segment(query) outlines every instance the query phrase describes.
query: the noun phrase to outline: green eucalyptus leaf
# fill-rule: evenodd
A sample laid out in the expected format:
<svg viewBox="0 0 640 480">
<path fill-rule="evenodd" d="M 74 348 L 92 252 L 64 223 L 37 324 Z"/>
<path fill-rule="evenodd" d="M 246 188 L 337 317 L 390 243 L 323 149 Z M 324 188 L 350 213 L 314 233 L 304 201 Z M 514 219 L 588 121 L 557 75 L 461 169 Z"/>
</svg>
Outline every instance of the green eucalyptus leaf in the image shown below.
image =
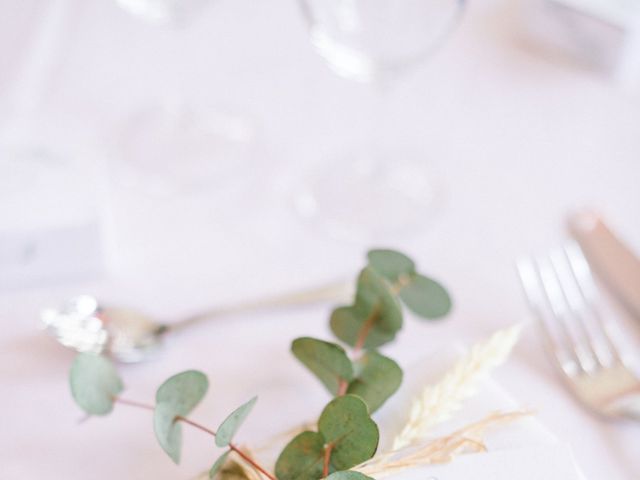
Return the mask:
<svg viewBox="0 0 640 480">
<path fill-rule="evenodd" d="M 77 355 L 71 367 L 69 380 L 72 395 L 76 403 L 87 413 L 93 415 L 105 415 L 111 412 L 113 408 L 114 399 L 123 389 L 123 384 L 112 362 L 103 356 L 90 353 L 82 353 Z"/>
<path fill-rule="evenodd" d="M 358 279 L 355 303 L 355 307 L 365 310 L 370 314 L 377 313 L 376 323 L 375 321 L 376 328 L 389 332 L 398 332 L 402 327 L 402 314 L 401 307 L 395 295 L 391 290 L 390 284 L 380 275 L 369 267 L 363 269 Z"/>
<path fill-rule="evenodd" d="M 367 405 L 370 413 L 375 412 L 392 395 L 397 391 L 402 382 L 403 374 L 402 370 L 395 361 L 374 351 L 367 351 L 357 362 L 357 368 L 358 372 L 356 377 L 350 384 L 348 388 L 347 393 L 359 396 Z"/>
<path fill-rule="evenodd" d="M 316 480 L 322 477 L 323 470 L 324 450 L 325 441 L 323 435 L 317 432 L 305 431 L 293 438 L 287 445 L 281 453 L 276 463 L 275 469 L 275 473 L 278 480 Z"/>
<path fill-rule="evenodd" d="M 225 452 L 214 462 L 214 463 L 209 471 L 209 478 L 211 479 L 215 478 L 215 477 L 222 468 L 224 465 L 231 451 L 229 450 Z"/>
<path fill-rule="evenodd" d="M 332 395 L 337 395 L 339 390 L 340 383 L 344 381 L 348 382 L 352 380 L 353 376 L 353 367 L 351 362 L 343 348 L 336 344 L 308 337 L 303 337 L 293 341 L 291 349 L 294 355 L 322 382 Z"/>
<path fill-rule="evenodd" d="M 375 271 L 387 279 L 390 283 L 394 283 L 402 276 L 413 275 L 415 272 L 415 264 L 410 258 L 398 251 L 386 249 L 376 249 L 368 252 L 367 256 L 369 264 Z"/>
<path fill-rule="evenodd" d="M 379 437 L 378 428 L 374 421 L 370 418 L 366 404 L 359 397 L 352 395 L 345 395 L 332 400 L 324 409 L 318 421 L 318 431 L 323 436 L 325 444 L 332 445 L 331 458 L 331 464 L 335 470 L 346 470 L 371 458 L 375 453 L 378 445 Z"/>
<path fill-rule="evenodd" d="M 180 460 L 182 440 L 182 427 L 180 423 L 176 421 L 176 416 L 174 407 L 168 403 L 156 404 L 154 411 L 154 431 L 156 438 L 164 450 L 177 465 Z"/>
<path fill-rule="evenodd" d="M 332 312 L 330 323 L 331 328 L 334 334 L 338 338 L 349 345 L 354 346 L 358 340 L 359 335 L 362 330 L 367 317 L 363 312 L 354 307 L 339 307 Z M 376 348 L 392 341 L 395 338 L 396 332 L 387 332 L 378 328 L 373 327 L 369 331 L 363 346 L 366 348 Z"/>
<path fill-rule="evenodd" d="M 158 441 L 163 449 L 175 463 L 179 463 L 181 450 L 182 428 L 181 424 L 176 421 L 176 417 L 188 415 L 202 399 L 208 390 L 208 379 L 202 372 L 190 370 L 172 376 L 159 387 L 156 394 L 156 406 L 154 412 L 154 430 Z"/>
<path fill-rule="evenodd" d="M 420 317 L 431 319 L 439 318 L 447 314 L 451 308 L 451 300 L 446 290 L 437 282 L 423 275 L 416 273 L 415 265 L 413 261 L 402 253 L 392 250 L 384 250 L 373 250 L 368 253 L 369 265 L 378 273 L 384 277 L 392 284 L 397 285 L 399 295 L 407 307 Z"/>
<path fill-rule="evenodd" d="M 177 415 L 186 415 L 192 411 L 200 402 L 205 395 L 208 389 L 209 383 L 205 374 L 199 371 L 193 370 L 189 370 L 177 374 L 166 380 L 158 389 L 156 393 L 156 403 L 168 403 L 174 406 Z"/>
<path fill-rule="evenodd" d="M 399 294 L 405 305 L 417 315 L 424 318 L 431 319 L 435 319 L 444 316 L 450 311 L 452 303 L 450 297 L 445 288 L 435 281 L 425 276 L 416 274 L 407 285 L 402 288 Z"/>
<path fill-rule="evenodd" d="M 326 476 L 326 480 L 376 480 L 371 477 L 365 475 L 359 472 L 351 471 L 340 471 L 332 474 L 327 477 Z"/>
<path fill-rule="evenodd" d="M 256 396 L 232 412 L 222 423 L 219 427 L 216 432 L 215 442 L 218 447 L 224 447 L 228 445 L 239 428 L 251 411 L 257 401 L 258 397 Z"/>
<path fill-rule="evenodd" d="M 363 346 L 367 348 L 375 348 L 391 341 L 402 326 L 402 309 L 388 282 L 371 268 L 367 267 L 359 275 L 354 306 L 340 307 L 333 311 L 330 322 L 332 330 L 338 338 L 351 346 L 355 346 L 361 333 L 366 329 L 367 333 L 366 340 Z"/>
</svg>

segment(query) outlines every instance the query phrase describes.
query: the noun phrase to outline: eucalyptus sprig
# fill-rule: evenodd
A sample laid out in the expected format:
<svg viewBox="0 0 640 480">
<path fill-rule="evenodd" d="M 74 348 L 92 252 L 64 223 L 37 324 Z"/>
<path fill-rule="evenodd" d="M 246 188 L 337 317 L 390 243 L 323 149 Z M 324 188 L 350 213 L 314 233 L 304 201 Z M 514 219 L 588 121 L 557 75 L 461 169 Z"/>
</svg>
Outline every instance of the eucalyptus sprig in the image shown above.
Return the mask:
<svg viewBox="0 0 640 480">
<path fill-rule="evenodd" d="M 111 361 L 102 356 L 90 353 L 81 353 L 75 359 L 70 370 L 70 384 L 72 395 L 78 405 L 89 415 L 108 415 L 116 403 L 152 411 L 154 431 L 158 442 L 162 448 L 176 464 L 180 463 L 182 439 L 182 422 L 215 437 L 215 445 L 226 449 L 213 464 L 210 471 L 210 479 L 216 476 L 230 452 L 234 452 L 245 462 L 271 480 L 277 478 L 232 442 L 233 437 L 257 401 L 257 396 L 239 407 L 226 418 L 215 431 L 200 424 L 187 417 L 206 395 L 209 385 L 208 379 L 204 373 L 193 370 L 181 372 L 167 379 L 157 390 L 155 405 L 130 400 L 119 396 L 123 389 L 123 383 Z"/>
<path fill-rule="evenodd" d="M 319 416 L 316 430 L 307 430 L 294 437 L 279 455 L 273 474 L 233 443 L 235 434 L 258 400 L 256 396 L 232 412 L 215 431 L 200 424 L 187 417 L 206 395 L 209 383 L 203 372 L 189 370 L 170 377 L 157 389 L 155 406 L 122 398 L 123 383 L 112 363 L 104 357 L 88 353 L 78 354 L 70 371 L 70 389 L 76 402 L 88 415 L 105 415 L 111 412 L 115 403 L 152 410 L 154 430 L 159 444 L 175 463 L 179 463 L 181 454 L 182 423 L 187 424 L 215 437 L 215 445 L 225 450 L 214 462 L 209 473 L 210 479 L 217 476 L 232 451 L 247 464 L 270 480 L 361 480 L 371 478 L 361 473 L 348 470 L 374 457 L 378 446 L 379 436 L 378 427 L 371 417 L 400 386 L 403 374 L 397 363 L 379 352 L 378 348 L 393 340 L 402 327 L 403 319 L 402 303 L 420 318 L 436 320 L 450 311 L 451 302 L 446 290 L 435 281 L 417 272 L 414 262 L 402 253 L 391 250 L 373 250 L 368 253 L 368 264 L 358 276 L 356 293 L 352 304 L 336 308 L 331 314 L 330 327 L 336 338 L 349 348 L 349 352 L 339 344 L 309 337 L 294 339 L 291 348 L 293 355 L 316 376 L 332 397 Z"/>
<path fill-rule="evenodd" d="M 401 385 L 403 372 L 396 362 L 378 352 L 377 348 L 393 340 L 403 324 L 401 301 L 420 318 L 431 319 L 442 317 L 450 310 L 451 302 L 446 290 L 434 280 L 417 273 L 415 263 L 404 254 L 391 250 L 373 250 L 368 253 L 368 264 L 359 274 L 355 297 L 351 305 L 338 307 L 332 312 L 330 322 L 331 330 L 338 339 L 351 348 L 350 355 L 338 344 L 307 337 L 293 340 L 292 352 L 320 381 L 334 398 L 323 410 L 317 424 L 317 432 L 305 431 L 296 436 L 284 449 L 276 463 L 276 475 L 279 480 L 315 480 L 326 477 L 331 473 L 345 471 L 373 457 L 377 449 L 380 434 L 371 416 Z"/>
</svg>

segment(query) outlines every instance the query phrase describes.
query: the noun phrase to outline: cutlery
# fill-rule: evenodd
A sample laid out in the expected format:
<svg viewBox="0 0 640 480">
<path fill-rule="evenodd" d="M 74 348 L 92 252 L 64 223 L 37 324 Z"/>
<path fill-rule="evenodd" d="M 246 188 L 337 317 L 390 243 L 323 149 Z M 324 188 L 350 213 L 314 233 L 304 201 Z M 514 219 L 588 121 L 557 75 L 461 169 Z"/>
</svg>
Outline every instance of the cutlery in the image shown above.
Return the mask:
<svg viewBox="0 0 640 480">
<path fill-rule="evenodd" d="M 84 295 L 69 299 L 61 307 L 44 309 L 40 314 L 45 330 L 65 346 L 80 352 L 104 353 L 124 363 L 133 363 L 145 360 L 155 354 L 163 338 L 168 334 L 183 330 L 202 323 L 223 317 L 262 310 L 306 305 L 320 302 L 346 300 L 353 292 L 352 282 L 340 281 L 330 284 L 305 290 L 208 310 L 170 323 L 161 322 L 141 312 L 131 309 L 100 305 L 95 297 Z"/>
<path fill-rule="evenodd" d="M 572 242 L 546 255 L 533 258 L 524 258 L 518 261 L 517 269 L 529 305 L 540 325 L 546 345 L 567 386 L 578 399 L 592 411 L 609 418 L 628 418 L 640 420 L 640 380 L 627 365 L 612 335 L 614 324 L 602 316 L 598 307 L 597 292 L 589 266 L 578 244 Z"/>
<path fill-rule="evenodd" d="M 569 217 L 569 228 L 573 236 L 577 240 L 594 271 L 598 277 L 605 285 L 621 302 L 631 314 L 640 319 L 640 260 L 610 229 L 599 215 L 591 211 L 584 211 Z"/>
</svg>

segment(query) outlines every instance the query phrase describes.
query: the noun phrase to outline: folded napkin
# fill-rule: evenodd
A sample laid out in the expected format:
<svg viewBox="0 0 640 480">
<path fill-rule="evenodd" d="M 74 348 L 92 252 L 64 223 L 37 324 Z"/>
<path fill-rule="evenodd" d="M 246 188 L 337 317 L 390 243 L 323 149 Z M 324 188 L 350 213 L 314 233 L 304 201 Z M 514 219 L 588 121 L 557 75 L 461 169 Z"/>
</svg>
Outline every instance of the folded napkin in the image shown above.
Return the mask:
<svg viewBox="0 0 640 480">
<path fill-rule="evenodd" d="M 503 388 L 490 378 L 486 378 L 479 384 L 477 393 L 462 404 L 462 408 L 449 419 L 433 427 L 432 438 L 444 436 L 496 412 L 505 413 L 523 409 L 533 411 L 531 416 L 487 430 L 484 440 L 488 452 L 457 455 L 451 463 L 420 467 L 387 477 L 399 480 L 467 480 L 471 471 L 475 480 L 510 480 L 514 479 L 577 480 L 584 478 L 575 464 L 569 447 L 559 442 L 535 417 L 535 405 L 519 405 Z M 381 410 L 376 419 L 382 435 L 380 449 L 382 453 L 389 448 L 395 436 L 406 422 L 412 402 L 426 386 L 436 384 L 462 354 L 462 348 L 449 348 L 427 356 L 405 369 L 403 385 Z"/>
<path fill-rule="evenodd" d="M 457 454 L 451 463 L 428 465 L 412 468 L 384 477 L 394 480 L 469 480 L 469 473 L 473 472 L 473 480 L 584 480 L 575 464 L 569 447 L 561 443 L 535 419 L 535 405 L 519 405 L 503 388 L 489 377 L 479 382 L 476 394 L 461 404 L 461 409 L 453 414 L 449 419 L 433 427 L 431 435 L 433 439 L 449 435 L 457 430 L 497 412 L 504 413 L 531 409 L 532 414 L 488 430 L 483 440 L 488 452 Z M 464 354 L 464 349 L 451 347 L 430 354 L 404 368 L 404 377 L 402 387 L 374 416 L 381 433 L 379 453 L 386 453 L 407 420 L 412 402 L 426 386 L 436 384 L 455 364 Z M 248 447 L 264 465 L 273 465 L 279 453 L 295 432 L 300 423 L 300 418 L 287 435 L 277 435 L 261 445 L 255 445 Z M 198 480 L 208 478 L 204 471 Z M 297 412 L 291 411 L 292 416 L 297 418 Z M 300 385 L 298 389 L 305 390 L 305 386 Z"/>
<path fill-rule="evenodd" d="M 438 465 L 413 469 L 387 478 L 393 480 L 469 480 L 471 471 L 475 480 L 580 480 L 584 478 L 578 473 L 572 460 L 569 448 L 563 445 L 549 445 L 503 450 L 479 454 L 462 455 L 450 464 Z"/>
</svg>

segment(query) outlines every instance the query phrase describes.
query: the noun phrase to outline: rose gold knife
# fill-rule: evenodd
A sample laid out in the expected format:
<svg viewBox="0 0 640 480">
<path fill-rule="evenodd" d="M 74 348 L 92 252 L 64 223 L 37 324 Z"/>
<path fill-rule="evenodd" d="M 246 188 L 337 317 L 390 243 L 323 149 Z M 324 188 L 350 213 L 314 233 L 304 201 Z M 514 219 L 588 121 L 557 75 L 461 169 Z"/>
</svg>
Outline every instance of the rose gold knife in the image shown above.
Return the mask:
<svg viewBox="0 0 640 480">
<path fill-rule="evenodd" d="M 605 285 L 622 303 L 631 314 L 640 320 L 640 258 L 611 231 L 598 214 L 592 211 L 582 211 L 569 217 L 569 229 L 582 248 L 592 268 Z"/>
</svg>

